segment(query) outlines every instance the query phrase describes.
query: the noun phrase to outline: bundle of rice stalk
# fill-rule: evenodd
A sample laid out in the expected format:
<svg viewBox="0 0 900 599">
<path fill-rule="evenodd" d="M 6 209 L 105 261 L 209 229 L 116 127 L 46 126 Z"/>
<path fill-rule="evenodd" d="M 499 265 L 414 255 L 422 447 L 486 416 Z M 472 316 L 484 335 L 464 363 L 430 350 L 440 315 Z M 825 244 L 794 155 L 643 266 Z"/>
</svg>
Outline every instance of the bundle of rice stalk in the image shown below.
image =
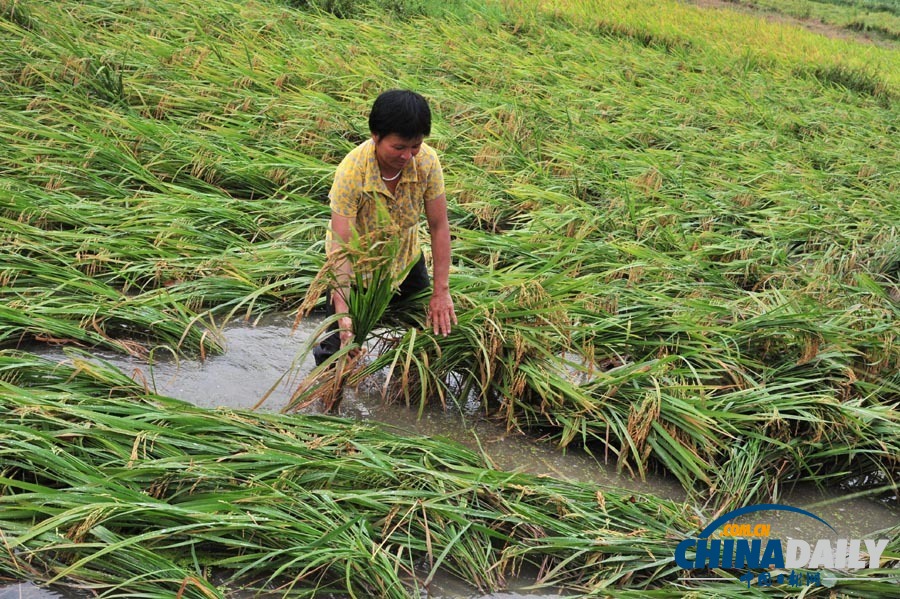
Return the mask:
<svg viewBox="0 0 900 599">
<path fill-rule="evenodd" d="M 321 339 L 322 331 L 330 335 L 329 327 L 345 316 L 350 316 L 353 329 L 353 340 L 314 369 L 298 386 L 283 411 L 289 411 L 301 409 L 320 400 L 327 411 L 331 411 L 339 401 L 343 383 L 361 368 L 363 363 L 364 345 L 371 334 L 381 323 L 387 309 L 412 265 L 401 271 L 396 270 L 397 258 L 400 249 L 397 229 L 386 206 L 378 199 L 375 203 L 375 224 L 370 231 L 360 232 L 352 227 L 348 240 L 338 241 L 336 233 L 332 231 L 327 246 L 327 258 L 309 287 L 297 315 L 295 326 L 314 309 L 321 299 L 335 293 L 340 294 L 347 306 L 347 313 L 338 313 L 325 320 L 307 345 L 307 351 Z"/>
</svg>

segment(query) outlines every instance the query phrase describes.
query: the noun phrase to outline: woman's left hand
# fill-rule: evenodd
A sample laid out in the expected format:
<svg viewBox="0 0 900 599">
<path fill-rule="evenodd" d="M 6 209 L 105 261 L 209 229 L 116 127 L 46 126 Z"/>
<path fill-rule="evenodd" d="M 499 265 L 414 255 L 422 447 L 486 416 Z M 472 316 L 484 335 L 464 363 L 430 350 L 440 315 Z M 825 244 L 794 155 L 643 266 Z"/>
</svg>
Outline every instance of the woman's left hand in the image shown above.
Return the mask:
<svg viewBox="0 0 900 599">
<path fill-rule="evenodd" d="M 448 290 L 444 291 L 435 290 L 432 295 L 429 305 L 429 309 L 427 317 L 427 325 L 432 327 L 435 335 L 441 335 L 445 337 L 450 333 L 453 325 L 457 324 L 457 319 L 455 313 L 452 299 Z"/>
</svg>

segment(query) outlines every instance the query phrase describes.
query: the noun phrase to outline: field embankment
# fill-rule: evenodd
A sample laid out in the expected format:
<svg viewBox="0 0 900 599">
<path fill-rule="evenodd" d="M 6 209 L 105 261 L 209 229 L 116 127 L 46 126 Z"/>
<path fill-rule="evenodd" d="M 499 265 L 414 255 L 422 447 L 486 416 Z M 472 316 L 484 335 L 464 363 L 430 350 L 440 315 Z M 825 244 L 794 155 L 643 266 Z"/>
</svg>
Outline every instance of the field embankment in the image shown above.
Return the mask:
<svg viewBox="0 0 900 599">
<path fill-rule="evenodd" d="M 705 6 L 716 6 L 742 8 L 761 12 L 776 18 L 796 19 L 798 23 L 826 35 L 854 36 L 858 38 L 884 43 L 895 43 L 900 41 L 900 4 L 893 0 L 702 0 L 696 3 Z"/>
</svg>

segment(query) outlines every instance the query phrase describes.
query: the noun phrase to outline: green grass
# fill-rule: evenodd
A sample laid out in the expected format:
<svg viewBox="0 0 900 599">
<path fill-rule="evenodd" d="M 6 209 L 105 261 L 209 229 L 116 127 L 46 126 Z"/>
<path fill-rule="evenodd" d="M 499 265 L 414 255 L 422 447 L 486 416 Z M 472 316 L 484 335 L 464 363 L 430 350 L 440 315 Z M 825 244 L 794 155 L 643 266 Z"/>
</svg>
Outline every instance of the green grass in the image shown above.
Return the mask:
<svg viewBox="0 0 900 599">
<path fill-rule="evenodd" d="M 897 156 L 899 61 L 896 49 L 832 39 L 729 11 L 707 11 L 681 3 L 595 2 L 454 4 L 445 16 L 370 14 L 363 20 L 292 8 L 288 2 L 123 2 L 3 3 L 0 16 L 0 288 L 0 340 L 6 347 L 37 340 L 146 355 L 161 348 L 197 356 L 222 350 L 216 333 L 223 320 L 298 309 L 323 264 L 330 174 L 344 154 L 367 135 L 365 118 L 373 97 L 388 86 L 412 87 L 429 97 L 436 117 L 430 142 L 439 150 L 446 170 L 454 255 L 450 282 L 460 323 L 446 340 L 420 328 L 409 331 L 371 366 L 391 372 L 386 393 L 416 408 L 476 393 L 485 411 L 509 426 L 592 452 L 637 477 L 663 472 L 681 481 L 695 503 L 714 511 L 776 497 L 785 482 L 808 480 L 833 487 L 865 479 L 878 489 L 898 480 L 900 380 Z"/>
<path fill-rule="evenodd" d="M 0 559 L 0 570 L 19 572 L 39 581 L 92 589 L 109 597 L 119 593 L 164 597 L 182 589 L 189 596 L 223 597 L 226 589 L 237 583 L 295 589 L 294 597 L 339 590 L 355 596 L 408 597 L 414 589 L 426 587 L 439 567 L 486 591 L 502 587 L 504 578 L 526 564 L 539 568 L 542 586 L 562 585 L 585 591 L 624 578 L 639 587 L 673 576 L 673 546 L 680 533 L 695 527 L 679 505 L 612 489 L 600 494 L 592 487 L 487 469 L 480 457 L 451 442 L 438 439 L 406 439 L 366 426 L 324 417 L 293 418 L 201 409 L 147 393 L 122 374 L 75 359 L 75 368 L 54 368 L 26 355 L 3 353 L 0 357 L 3 415 L 0 457 L 0 500 L 5 551 Z M 214 586 L 206 576 L 216 570 L 222 582 Z M 635 529 L 644 531 L 640 539 L 630 536 Z"/>
<path fill-rule="evenodd" d="M 331 0 L 285 0 L 285 4 L 291 7 L 315 12 L 319 11 L 343 18 L 355 18 L 364 19 L 371 15 L 381 15 L 388 14 L 395 18 L 406 19 L 419 17 L 442 18 L 450 15 L 457 16 L 468 14 L 478 4 L 468 0 Z"/>
<path fill-rule="evenodd" d="M 893 0 L 728 0 L 734 3 L 784 14 L 803 19 L 814 19 L 836 27 L 869 34 L 879 38 L 896 42 L 900 39 L 900 4 Z"/>
<path fill-rule="evenodd" d="M 399 437 L 374 427 L 322 416 L 302 418 L 223 410 L 206 410 L 150 393 L 120 372 L 72 354 L 70 365 L 55 365 L 28 354 L 0 351 L 0 501 L 4 551 L 0 556 L 0 572 L 108 596 L 183 597 L 224 597 L 233 587 L 264 588 L 295 597 L 347 592 L 349 596 L 410 597 L 427 588 L 438 569 L 451 573 L 487 593 L 503 587 L 505 578 L 527 567 L 538 571 L 537 587 L 562 588 L 582 596 L 629 596 L 641 589 L 651 597 L 701 590 L 674 565 L 674 545 L 700 528 L 700 521 L 686 506 L 635 493 L 494 470 L 478 455 L 448 440 Z M 833 587 L 882 598 L 892 591 L 883 581 L 852 579 Z M 871 572 L 883 576 L 898 559 L 896 531 L 885 530 L 892 542 L 883 569 Z M 755 596 L 735 581 L 727 596 Z M 790 590 L 776 589 L 776 596 L 789 596 Z"/>
</svg>

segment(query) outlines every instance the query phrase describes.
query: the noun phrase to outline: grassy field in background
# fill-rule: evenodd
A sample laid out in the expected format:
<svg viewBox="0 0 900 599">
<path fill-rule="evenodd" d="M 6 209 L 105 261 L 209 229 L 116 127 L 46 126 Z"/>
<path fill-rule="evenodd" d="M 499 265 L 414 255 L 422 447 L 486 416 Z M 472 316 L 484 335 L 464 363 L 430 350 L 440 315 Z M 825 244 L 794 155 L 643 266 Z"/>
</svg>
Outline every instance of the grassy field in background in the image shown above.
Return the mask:
<svg viewBox="0 0 900 599">
<path fill-rule="evenodd" d="M 411 328 L 360 375 L 388 367 L 398 399 L 416 407 L 476 394 L 485 411 L 514 428 L 593 453 L 634 477 L 655 473 L 679 480 L 701 520 L 740 505 L 777 498 L 791 481 L 896 492 L 900 451 L 900 342 L 897 335 L 900 306 L 900 135 L 900 50 L 821 36 L 738 12 L 705 10 L 685 3 L 375 0 L 370 2 L 175 0 L 50 3 L 0 0 L 0 343 L 5 348 L 0 378 L 22 414 L 56 414 L 44 400 L 86 402 L 129 387 L 124 378 L 104 373 L 85 386 L 56 379 L 51 365 L 10 350 L 25 342 L 63 343 L 84 351 L 101 347 L 147 359 L 163 353 L 201 357 L 223 350 L 218 328 L 228 320 L 297 309 L 322 264 L 331 174 L 343 155 L 368 135 L 366 117 L 374 95 L 390 87 L 414 88 L 429 98 L 436 119 L 429 142 L 440 151 L 446 174 L 453 241 L 451 284 L 460 324 L 446 340 Z M 0 500 L 14 505 L 22 547 L 59 547 L 60 538 L 27 533 L 27 522 L 55 516 L 99 544 L 128 545 L 93 519 L 91 503 L 38 513 L 28 507 L 29 497 L 104 479 L 99 450 L 54 460 L 46 443 L 10 426 L 0 430 L 4 445 L 14 435 L 35 461 L 0 465 Z M 545 580 L 599 596 L 641 582 L 643 595 L 678 593 L 671 559 L 621 565 L 640 543 L 593 556 L 571 549 L 587 541 L 569 529 L 532 559 L 562 560 Z M 470 576 L 488 562 L 512 568 L 526 543 L 487 515 L 479 524 L 496 550 L 454 570 L 485 590 L 502 587 L 502 580 Z M 352 593 L 376 592 L 417 559 L 434 558 L 426 525 L 363 581 L 345 584 Z M 172 563 L 182 543 L 151 535 L 138 550 L 158 557 L 169 582 L 197 577 L 196 596 L 216 596 L 200 564 Z M 11 553 L 0 559 L 0 573 L 36 578 L 96 576 L 106 585 L 127 584 L 126 577 L 44 561 L 29 570 Z M 343 585 L 342 556 L 325 552 L 319 574 L 329 588 Z M 90 477 L 72 481 L 50 472 L 70 459 L 85 463 Z M 883 584 L 847 581 L 840 590 L 889 597 Z M 250 566 L 233 554 L 241 542 L 228 538 L 216 565 Z M 187 447 L 174 459 L 207 464 L 206 448 Z M 588 576 L 582 567 L 599 559 L 620 570 Z M 449 557 L 466 536 L 444 538 Z M 186 407 L 152 398 L 162 413 Z M 235 498 L 251 492 L 235 473 Z M 671 535 L 689 534 L 690 524 L 678 520 Z M 46 482 L 29 479 L 29 467 L 48 474 Z M 646 529 L 660 504 L 650 498 Z M 92 403 L 89 418 L 106 418 Z M 148 467 L 166 468 L 147 453 Z"/>
<path fill-rule="evenodd" d="M 803 19 L 813 19 L 840 28 L 872 35 L 880 39 L 895 41 L 900 40 L 900 3 L 895 0 L 727 0 L 735 4 L 757 8 Z"/>
</svg>

